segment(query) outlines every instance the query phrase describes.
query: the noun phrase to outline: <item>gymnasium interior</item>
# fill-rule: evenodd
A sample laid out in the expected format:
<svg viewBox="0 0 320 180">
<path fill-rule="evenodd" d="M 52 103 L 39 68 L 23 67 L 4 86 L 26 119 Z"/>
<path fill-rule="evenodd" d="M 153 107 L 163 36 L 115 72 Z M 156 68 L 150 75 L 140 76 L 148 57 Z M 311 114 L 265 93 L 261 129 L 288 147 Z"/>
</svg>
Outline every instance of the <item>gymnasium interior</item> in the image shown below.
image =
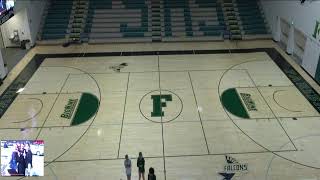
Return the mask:
<svg viewBox="0 0 320 180">
<path fill-rule="evenodd" d="M 320 62 L 320 1 L 316 0 L 0 0 L 0 144 L 0 180 L 40 179 L 47 180 L 138 180 L 142 179 L 173 180 L 320 180 L 320 174 Z M 140 159 L 139 151 L 143 154 L 144 161 L 143 168 L 137 163 Z"/>
</svg>

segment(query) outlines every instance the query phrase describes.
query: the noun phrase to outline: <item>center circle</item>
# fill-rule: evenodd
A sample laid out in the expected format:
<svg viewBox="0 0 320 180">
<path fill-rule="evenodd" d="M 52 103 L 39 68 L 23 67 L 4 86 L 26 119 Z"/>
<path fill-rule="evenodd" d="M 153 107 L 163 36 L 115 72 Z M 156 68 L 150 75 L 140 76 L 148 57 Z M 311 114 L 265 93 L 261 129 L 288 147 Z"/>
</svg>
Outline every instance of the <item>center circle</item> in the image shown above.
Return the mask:
<svg viewBox="0 0 320 180">
<path fill-rule="evenodd" d="M 183 108 L 183 104 L 181 98 L 175 93 L 171 91 L 167 90 L 153 90 L 142 97 L 139 104 L 139 108 L 141 113 L 146 119 L 156 123 L 166 123 L 175 120 L 181 113 Z"/>
</svg>

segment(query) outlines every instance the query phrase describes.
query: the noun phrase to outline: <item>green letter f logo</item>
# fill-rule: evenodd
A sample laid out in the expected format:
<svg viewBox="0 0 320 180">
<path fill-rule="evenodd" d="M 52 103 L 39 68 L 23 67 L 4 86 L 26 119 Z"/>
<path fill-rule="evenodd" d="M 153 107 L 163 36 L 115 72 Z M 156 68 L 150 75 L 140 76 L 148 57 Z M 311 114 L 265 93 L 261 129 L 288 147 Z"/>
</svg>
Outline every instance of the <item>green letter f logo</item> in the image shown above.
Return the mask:
<svg viewBox="0 0 320 180">
<path fill-rule="evenodd" d="M 162 111 L 162 107 L 166 107 L 166 102 L 162 102 L 162 98 L 163 99 L 166 101 L 172 101 L 172 95 L 168 94 L 164 95 L 151 95 L 151 99 L 153 100 L 153 112 L 151 112 L 151 117 L 160 117 L 164 116 L 164 112 Z"/>
</svg>

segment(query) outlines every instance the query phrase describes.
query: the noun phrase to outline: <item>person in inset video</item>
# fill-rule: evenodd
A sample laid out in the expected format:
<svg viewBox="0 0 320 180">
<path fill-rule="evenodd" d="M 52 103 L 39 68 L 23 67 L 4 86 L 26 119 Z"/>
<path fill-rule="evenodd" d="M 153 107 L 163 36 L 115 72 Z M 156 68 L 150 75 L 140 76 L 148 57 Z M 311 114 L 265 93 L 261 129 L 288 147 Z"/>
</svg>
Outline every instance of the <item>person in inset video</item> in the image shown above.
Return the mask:
<svg viewBox="0 0 320 180">
<path fill-rule="evenodd" d="M 9 165 L 10 169 L 8 170 L 11 175 L 16 175 L 17 173 L 17 161 L 18 153 L 19 153 L 17 144 L 12 145 L 14 146 L 14 149 L 11 155 L 11 159 L 9 163 Z"/>
<path fill-rule="evenodd" d="M 25 157 L 26 171 L 27 169 L 26 176 L 31 176 L 32 172 L 31 174 L 32 167 L 33 169 L 32 160 L 32 154 L 31 150 L 30 143 L 27 143 L 25 147 L 26 156 Z"/>
<path fill-rule="evenodd" d="M 21 176 L 25 176 L 26 163 L 25 159 L 26 155 L 26 152 L 24 148 L 24 144 L 21 144 L 19 150 L 18 156 L 16 161 L 18 162 L 18 174 L 16 175 Z"/>
<path fill-rule="evenodd" d="M 16 141 L 18 142 L 13 143 L 13 146 L 11 155 L 11 159 L 9 162 L 9 167 L 7 170 L 11 177 L 12 176 L 31 176 L 35 175 L 33 169 L 33 154 L 31 150 L 31 146 L 29 141 L 23 141 L 25 142 L 20 141 Z"/>
</svg>

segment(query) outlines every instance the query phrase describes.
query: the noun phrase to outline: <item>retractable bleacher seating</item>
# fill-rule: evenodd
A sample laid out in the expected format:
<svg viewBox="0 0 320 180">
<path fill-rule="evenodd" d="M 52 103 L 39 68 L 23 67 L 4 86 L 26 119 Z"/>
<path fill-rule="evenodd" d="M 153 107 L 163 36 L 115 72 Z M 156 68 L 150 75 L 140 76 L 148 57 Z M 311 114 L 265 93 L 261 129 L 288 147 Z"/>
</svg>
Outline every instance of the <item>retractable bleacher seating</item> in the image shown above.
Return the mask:
<svg viewBox="0 0 320 180">
<path fill-rule="evenodd" d="M 240 26 L 242 30 L 243 38 L 244 39 L 248 39 L 255 38 L 253 39 L 260 38 L 267 38 L 271 37 L 267 27 L 266 24 L 265 20 L 262 14 L 259 6 L 256 0 L 235 0 L 236 7 L 240 18 Z"/>
<path fill-rule="evenodd" d="M 87 24 L 84 33 L 83 37 L 89 41 L 89 43 L 95 43 L 118 42 L 152 42 L 151 33 L 151 18 L 149 15 L 151 10 L 147 1 L 143 0 L 90 0 L 89 5 Z"/>
<path fill-rule="evenodd" d="M 48 12 L 46 16 L 45 21 L 43 25 L 41 37 L 40 39 L 44 41 L 57 40 L 64 40 L 66 35 L 67 35 L 67 31 L 70 17 L 70 14 L 72 10 L 73 0 L 53 0 L 48 10 Z"/>
<path fill-rule="evenodd" d="M 163 0 L 163 22 L 162 29 L 163 29 L 162 36 L 162 41 L 174 41 L 197 40 L 223 40 L 223 33 L 225 25 L 221 8 L 215 0 Z"/>
<path fill-rule="evenodd" d="M 270 37 L 263 15 L 256 0 L 52 0 L 43 27 L 40 40 L 59 40 L 95 43 L 122 42 L 139 42 L 182 41 L 197 41 L 220 40 L 231 37 L 237 37 L 232 39 L 239 39 L 266 37 Z"/>
</svg>

